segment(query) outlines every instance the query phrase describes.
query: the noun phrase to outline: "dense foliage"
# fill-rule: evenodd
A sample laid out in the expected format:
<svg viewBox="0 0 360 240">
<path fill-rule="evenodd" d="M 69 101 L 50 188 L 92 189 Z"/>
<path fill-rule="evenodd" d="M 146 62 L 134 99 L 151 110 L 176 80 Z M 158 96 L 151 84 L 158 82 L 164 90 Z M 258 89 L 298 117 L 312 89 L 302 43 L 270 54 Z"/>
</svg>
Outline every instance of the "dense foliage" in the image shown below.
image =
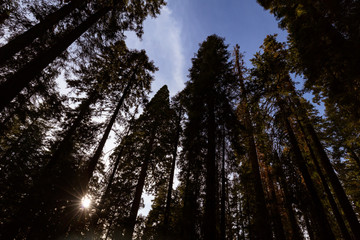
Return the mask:
<svg viewBox="0 0 360 240">
<path fill-rule="evenodd" d="M 268 35 L 251 61 L 251 66 L 245 66 L 238 44 L 232 51 L 222 38 L 213 34 L 206 38 L 193 58 L 185 88 L 171 98 L 167 85 L 160 88 L 149 101 L 154 72 L 158 70 L 143 50 L 127 49 L 124 31 L 134 31 L 141 37 L 143 20 L 148 16 L 157 16 L 165 2 L 161 0 L 138 1 L 132 0 L 11 1 L 4 0 L 0 5 L 0 103 L 0 239 L 78 239 L 231 240 L 311 240 L 360 239 L 360 182 L 359 95 L 359 19 L 360 6 L 357 1 L 313 1 L 257 0 L 261 5 L 275 15 L 281 27 L 289 32 L 288 43 L 277 42 L 277 35 Z M 145 216 L 139 214 L 145 195 L 153 197 L 151 211 Z M 321 117 L 316 106 L 303 95 L 310 90 L 316 103 L 325 106 L 325 114 Z M 110 137 L 117 142 L 109 154 L 104 153 Z M 68 94 L 58 90 L 59 78 L 66 81 Z M 304 89 L 299 89 L 295 83 L 299 80 L 304 81 Z"/>
</svg>

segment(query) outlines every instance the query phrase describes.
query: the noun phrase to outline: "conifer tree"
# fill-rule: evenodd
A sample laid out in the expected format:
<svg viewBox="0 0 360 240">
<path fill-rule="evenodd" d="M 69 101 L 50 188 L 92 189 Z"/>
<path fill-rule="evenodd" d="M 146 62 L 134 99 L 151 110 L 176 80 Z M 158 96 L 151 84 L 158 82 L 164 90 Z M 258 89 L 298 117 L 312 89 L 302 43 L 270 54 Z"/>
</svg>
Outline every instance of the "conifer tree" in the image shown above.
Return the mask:
<svg viewBox="0 0 360 240">
<path fill-rule="evenodd" d="M 136 121 L 134 125 L 134 131 L 128 138 L 134 138 L 132 141 L 135 146 L 140 147 L 137 153 L 129 153 L 128 157 L 133 157 L 132 161 L 139 161 L 140 166 L 140 170 L 134 193 L 133 194 L 133 199 L 128 217 L 124 226 L 124 239 L 132 239 L 136 222 L 138 211 L 140 206 L 141 198 L 145 185 L 153 186 L 153 181 L 158 181 L 162 178 L 147 180 L 147 176 L 150 174 L 154 177 L 160 173 L 155 170 L 160 170 L 169 165 L 167 155 L 171 154 L 168 147 L 172 145 L 169 139 L 171 132 L 171 119 L 172 115 L 169 100 L 169 92 L 166 85 L 160 89 L 146 106 L 143 113 Z M 130 161 L 126 156 L 123 161 Z M 116 239 L 121 238 L 121 236 L 115 236 Z"/>
<path fill-rule="evenodd" d="M 254 235 L 254 239 L 272 239 L 272 233 L 270 228 L 268 212 L 266 205 L 264 191 L 262 182 L 260 174 L 259 163 L 256 147 L 253 125 L 248 105 L 248 99 L 247 92 L 245 86 L 243 72 L 244 70 L 242 57 L 239 51 L 240 47 L 237 45 L 234 50 L 235 58 L 235 70 L 238 76 L 239 83 L 241 90 L 242 98 L 241 103 L 244 109 L 244 122 L 246 130 L 246 136 L 248 143 L 247 143 L 249 154 L 248 153 L 249 161 L 251 166 L 253 177 L 255 196 L 255 205 Z"/>
<path fill-rule="evenodd" d="M 184 174 L 189 174 L 188 179 L 192 181 L 197 181 L 203 177 L 205 184 L 205 190 L 203 225 L 202 233 L 204 239 L 219 239 L 219 233 L 216 229 L 218 228 L 219 220 L 217 216 L 218 202 L 218 191 L 217 178 L 218 174 L 217 165 L 217 147 L 220 143 L 220 135 L 221 130 L 218 126 L 225 123 L 227 129 L 234 129 L 229 124 L 234 116 L 234 111 L 230 103 L 234 96 L 233 88 L 237 85 L 232 71 L 229 53 L 223 39 L 215 35 L 210 35 L 200 46 L 195 58 L 192 59 L 193 65 L 190 71 L 190 80 L 184 92 L 186 96 L 185 107 L 187 111 L 188 119 L 185 131 L 184 148 L 184 152 L 188 162 Z M 191 201 L 188 197 L 195 198 L 191 200 L 196 203 L 196 192 L 188 193 L 186 192 L 191 189 L 189 185 L 185 190 L 184 203 L 184 214 L 186 214 L 187 208 Z M 193 230 L 190 236 L 185 234 L 190 234 L 188 228 L 184 232 L 184 238 L 192 239 L 196 237 L 196 230 L 192 225 Z M 191 216 L 183 215 L 184 221 L 191 221 L 186 218 Z M 197 178 L 190 179 L 191 174 Z M 183 228 L 187 227 L 185 222 Z"/>
</svg>

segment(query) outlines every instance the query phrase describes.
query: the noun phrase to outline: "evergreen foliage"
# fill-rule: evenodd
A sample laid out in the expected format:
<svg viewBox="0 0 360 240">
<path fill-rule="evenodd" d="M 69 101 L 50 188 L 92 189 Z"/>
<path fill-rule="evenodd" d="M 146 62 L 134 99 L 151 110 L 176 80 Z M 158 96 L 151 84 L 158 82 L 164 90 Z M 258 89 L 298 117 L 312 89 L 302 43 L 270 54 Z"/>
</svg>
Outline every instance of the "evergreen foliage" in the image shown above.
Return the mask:
<svg viewBox="0 0 360 240">
<path fill-rule="evenodd" d="M 133 31 L 140 37 L 143 32 L 142 23 L 148 16 L 157 17 L 165 0 L 136 1 L 115 0 L 111 1 L 94 0 L 48 1 L 5 0 L 0 2 L 0 99 L 0 239 L 73 239 L 234 240 L 310 240 L 360 239 L 360 196 L 359 83 L 359 5 L 357 1 L 313 1 L 257 0 L 277 18 L 281 27 L 290 32 L 287 43 L 278 42 L 275 35 L 268 35 L 251 61 L 252 66 L 246 66 L 238 45 L 231 51 L 224 38 L 214 34 L 203 40 L 193 58 L 185 88 L 171 98 L 168 87 L 164 84 L 149 101 L 154 72 L 158 70 L 143 50 L 133 50 L 126 47 L 124 31 Z M 315 103 L 324 103 L 325 115 L 320 117 L 315 105 L 306 99 L 304 93 L 312 90 Z M 153 197 L 151 209 L 146 216 L 139 214 L 146 195 Z M 68 95 L 57 90 L 60 75 L 66 80 Z M 117 144 L 109 153 L 105 152 L 111 137 Z M 305 82 L 304 89 L 299 89 L 294 82 L 301 78 Z"/>
</svg>

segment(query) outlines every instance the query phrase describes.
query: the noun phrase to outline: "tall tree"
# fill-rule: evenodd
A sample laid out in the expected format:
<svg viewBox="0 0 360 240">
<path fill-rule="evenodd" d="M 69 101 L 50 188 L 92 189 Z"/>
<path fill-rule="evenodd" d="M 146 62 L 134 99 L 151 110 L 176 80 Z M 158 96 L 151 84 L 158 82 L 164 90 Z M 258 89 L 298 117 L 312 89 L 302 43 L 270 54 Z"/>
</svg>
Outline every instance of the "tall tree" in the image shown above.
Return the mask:
<svg viewBox="0 0 360 240">
<path fill-rule="evenodd" d="M 320 236 L 327 239 L 334 239 L 334 236 L 318 193 L 310 174 L 304 158 L 300 149 L 299 144 L 292 127 L 289 118 L 289 110 L 286 106 L 286 97 L 288 93 L 288 86 L 290 79 L 286 57 L 286 51 L 278 49 L 281 45 L 275 42 L 274 36 L 268 36 L 264 41 L 262 47 L 264 51 L 262 54 L 257 53 L 252 61 L 256 67 L 252 73 L 260 82 L 259 83 L 265 96 L 275 102 L 276 106 L 279 108 L 278 113 L 289 138 L 290 143 L 294 152 L 294 159 L 304 179 L 307 188 L 311 196 L 314 205 L 312 205 Z"/>
<path fill-rule="evenodd" d="M 204 214 L 203 219 L 203 235 L 204 239 L 219 239 L 219 233 L 217 230 L 219 220 L 217 216 L 218 202 L 218 185 L 216 184 L 218 175 L 217 166 L 217 148 L 221 130 L 217 127 L 223 123 L 229 124 L 229 118 L 234 117 L 231 101 L 234 97 L 233 90 L 236 84 L 229 59 L 229 53 L 223 39 L 215 35 L 211 35 L 201 44 L 196 56 L 192 60 L 193 65 L 190 71 L 190 80 L 185 90 L 186 99 L 185 104 L 188 116 L 188 120 L 185 132 L 185 141 L 184 150 L 189 165 L 187 170 L 188 174 L 193 171 L 198 171 L 195 176 L 200 177 L 199 173 L 203 172 L 205 184 Z M 187 195 L 184 200 L 184 210 L 186 209 L 187 199 Z M 200 141 L 197 146 L 191 145 L 196 141 Z M 227 129 L 232 129 L 233 126 L 226 125 Z M 183 236 L 187 238 L 191 239 L 195 236 Z M 204 167 L 204 172 L 200 167 L 202 164 Z M 192 166 L 192 164 L 199 166 L 199 167 Z"/>
<path fill-rule="evenodd" d="M 136 121 L 135 127 L 136 131 L 128 137 L 135 137 L 134 143 L 142 147 L 136 155 L 137 160 L 140 161 L 141 165 L 136 186 L 131 205 L 130 211 L 125 228 L 124 239 L 132 239 L 136 222 L 138 211 L 140 206 L 141 198 L 148 174 L 150 173 L 149 168 L 161 169 L 162 164 L 166 165 L 168 159 L 166 155 L 171 154 L 172 149 L 166 148 L 173 145 L 169 139 L 171 129 L 171 119 L 172 115 L 169 100 L 169 92 L 166 85 L 160 89 L 146 106 L 142 115 Z M 153 169 L 151 175 L 158 174 Z M 147 184 L 151 186 L 154 179 Z M 116 238 L 121 238 L 121 236 L 116 236 Z"/>
<path fill-rule="evenodd" d="M 235 70 L 237 74 L 242 96 L 242 100 L 241 104 L 244 109 L 244 122 L 246 130 L 247 145 L 249 153 L 248 155 L 251 166 L 253 177 L 255 196 L 255 212 L 254 216 L 255 220 L 254 229 L 254 239 L 272 239 L 272 233 L 270 228 L 268 212 L 266 205 L 264 191 L 262 182 L 260 174 L 259 163 L 256 147 L 253 125 L 250 113 L 248 106 L 248 101 L 247 92 L 245 86 L 243 73 L 244 69 L 242 57 L 239 51 L 240 47 L 237 45 L 234 50 L 235 58 Z"/>
</svg>

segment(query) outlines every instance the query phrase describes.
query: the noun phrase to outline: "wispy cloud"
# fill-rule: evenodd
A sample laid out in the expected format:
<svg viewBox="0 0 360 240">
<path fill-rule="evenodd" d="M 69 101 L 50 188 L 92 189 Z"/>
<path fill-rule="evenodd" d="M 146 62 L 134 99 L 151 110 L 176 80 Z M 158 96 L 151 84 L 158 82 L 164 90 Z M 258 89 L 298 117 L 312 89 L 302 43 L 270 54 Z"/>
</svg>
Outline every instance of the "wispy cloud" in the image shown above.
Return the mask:
<svg viewBox="0 0 360 240">
<path fill-rule="evenodd" d="M 130 33 L 128 34 L 127 43 L 130 48 L 145 49 L 151 60 L 155 61 L 155 66 L 159 67 L 159 71 L 155 75 L 156 79 L 153 85 L 153 92 L 157 91 L 162 85 L 167 84 L 171 93 L 174 94 L 183 88 L 187 72 L 185 68 L 185 59 L 183 51 L 182 32 L 182 26 L 174 17 L 171 10 L 165 6 L 162 10 L 160 15 L 156 18 L 147 19 L 144 24 L 144 34 L 142 40 L 139 40 L 134 34 Z"/>
<path fill-rule="evenodd" d="M 136 35 L 128 32 L 126 41 L 129 48 L 141 49 L 145 49 L 150 59 L 154 61 L 159 70 L 155 75 L 155 80 L 152 86 L 153 94 L 165 84 L 167 85 L 172 96 L 173 95 L 182 90 L 186 81 L 187 69 L 185 69 L 185 61 L 182 36 L 182 24 L 175 19 L 171 10 L 166 5 L 162 10 L 160 15 L 156 18 L 147 19 L 144 23 L 144 34 L 141 41 Z M 151 208 L 151 202 L 155 196 L 143 194 L 145 207 L 139 211 L 139 214 L 147 215 Z"/>
</svg>

